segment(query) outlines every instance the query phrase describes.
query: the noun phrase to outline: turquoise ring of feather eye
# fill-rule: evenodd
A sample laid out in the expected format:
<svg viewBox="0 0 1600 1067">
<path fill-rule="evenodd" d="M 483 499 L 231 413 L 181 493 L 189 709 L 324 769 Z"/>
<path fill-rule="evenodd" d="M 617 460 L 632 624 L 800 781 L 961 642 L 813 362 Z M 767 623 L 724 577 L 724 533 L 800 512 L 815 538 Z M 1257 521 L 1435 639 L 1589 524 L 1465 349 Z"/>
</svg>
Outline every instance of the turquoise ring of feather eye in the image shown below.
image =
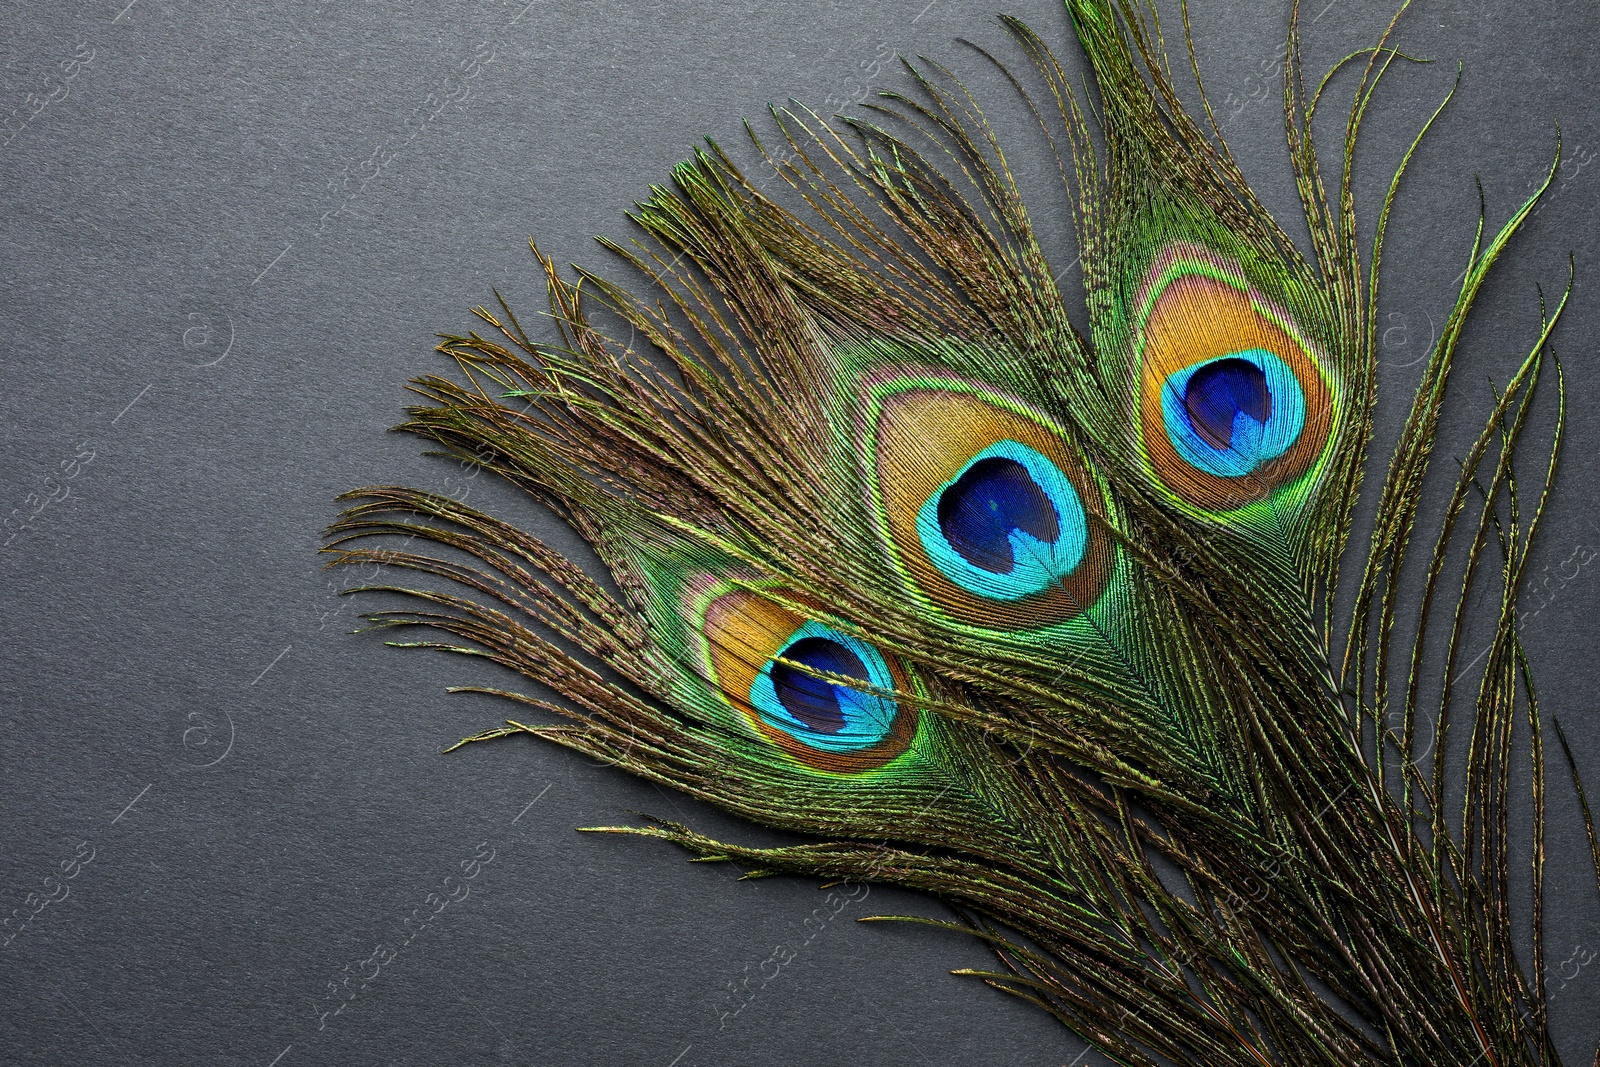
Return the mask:
<svg viewBox="0 0 1600 1067">
<path fill-rule="evenodd" d="M 869 644 L 812 620 L 797 628 L 757 673 L 750 690 L 750 701 L 763 720 L 811 748 L 829 752 L 855 752 L 881 743 L 892 731 L 899 705 L 891 695 L 896 683 L 881 653 Z M 856 680 L 862 688 L 823 677 L 812 671 Z"/>
<path fill-rule="evenodd" d="M 1002 440 L 977 453 L 949 480 L 932 493 L 917 514 L 917 531 L 926 555 L 945 576 L 965 590 L 991 600 L 1018 600 L 1049 588 L 1073 572 L 1084 557 L 1088 539 L 1087 520 L 1079 495 L 1065 474 L 1050 459 L 1034 449 L 1013 440 Z"/>
<path fill-rule="evenodd" d="M 1305 396 L 1293 371 L 1284 360 L 1266 349 L 1254 348 L 1194 363 L 1169 375 L 1162 390 L 1161 403 L 1166 434 L 1182 460 L 1202 471 L 1220 477 L 1243 477 L 1256 471 L 1261 465 L 1286 453 L 1300 436 L 1306 420 Z"/>
</svg>

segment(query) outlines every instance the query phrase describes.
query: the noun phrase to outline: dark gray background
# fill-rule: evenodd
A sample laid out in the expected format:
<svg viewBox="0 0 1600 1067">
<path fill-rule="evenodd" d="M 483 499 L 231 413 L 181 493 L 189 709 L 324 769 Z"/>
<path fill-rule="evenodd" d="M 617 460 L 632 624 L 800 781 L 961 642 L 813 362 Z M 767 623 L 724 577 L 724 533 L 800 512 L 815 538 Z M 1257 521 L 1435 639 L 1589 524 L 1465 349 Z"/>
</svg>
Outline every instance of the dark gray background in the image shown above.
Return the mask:
<svg viewBox="0 0 1600 1067">
<path fill-rule="evenodd" d="M 314 553 L 338 492 L 375 481 L 417 483 L 537 524 L 510 494 L 392 434 L 409 376 L 446 367 L 429 347 L 497 287 L 531 319 L 543 301 L 526 240 L 532 232 L 558 260 L 603 261 L 590 235 L 627 233 L 620 212 L 706 134 L 738 148 L 741 119 L 792 95 L 830 112 L 899 77 L 883 57 L 928 52 L 959 66 L 1012 125 L 1017 168 L 1041 190 L 1048 163 L 997 81 L 954 37 L 1005 47 L 989 4 L 948 0 L 802 5 L 735 3 L 232 4 L 69 0 L 5 6 L 0 31 L 0 153 L 0 510 L 28 523 L 0 552 L 1 916 L 19 908 L 72 856 L 93 856 L 0 954 L 0 1062 L 38 1064 L 749 1064 L 1098 1063 L 1040 1012 L 944 971 L 989 962 L 976 944 L 928 930 L 848 922 L 860 913 L 941 910 L 910 895 L 879 889 L 813 934 L 801 924 L 822 897 L 805 879 L 736 883 L 731 868 L 690 864 L 664 846 L 572 831 L 647 811 L 758 840 L 714 813 L 557 750 L 511 740 L 441 757 L 444 744 L 496 722 L 505 709 L 445 685 L 500 680 L 474 661 L 388 650 L 374 636 L 350 637 L 355 608 Z M 1551 513 L 1523 629 L 1547 711 L 1563 717 L 1593 782 L 1600 782 L 1596 529 L 1596 224 L 1600 193 L 1594 66 L 1600 12 L 1588 1 L 1419 0 L 1399 40 L 1436 64 L 1397 71 L 1373 118 L 1361 195 L 1367 211 L 1410 132 L 1466 65 L 1460 95 L 1421 154 L 1394 216 L 1385 303 L 1384 428 L 1390 433 L 1466 257 L 1480 176 L 1496 224 L 1548 166 L 1559 121 L 1570 161 L 1550 199 L 1487 292 L 1459 371 L 1462 425 L 1447 438 L 1445 469 L 1537 329 L 1536 281 L 1558 291 L 1575 249 L 1579 283 L 1562 338 L 1572 406 L 1562 490 Z M 1294 219 L 1272 64 L 1287 18 L 1278 2 L 1194 2 L 1207 83 L 1268 206 Z M 1600 1017 L 1600 915 L 1568 788 L 1552 787 L 1550 942 L 1554 1018 L 1571 1062 L 1588 1062 Z M 399 934 L 404 918 L 489 847 L 494 860 L 335 1017 L 327 987 Z M 1374 39 L 1391 0 L 1317 0 L 1306 9 L 1312 70 Z M 1057 3 L 1010 5 L 1071 54 Z M 1066 247 L 1059 203 L 1039 201 L 1053 251 Z M 799 954 L 769 982 L 760 967 L 780 944 Z"/>
</svg>

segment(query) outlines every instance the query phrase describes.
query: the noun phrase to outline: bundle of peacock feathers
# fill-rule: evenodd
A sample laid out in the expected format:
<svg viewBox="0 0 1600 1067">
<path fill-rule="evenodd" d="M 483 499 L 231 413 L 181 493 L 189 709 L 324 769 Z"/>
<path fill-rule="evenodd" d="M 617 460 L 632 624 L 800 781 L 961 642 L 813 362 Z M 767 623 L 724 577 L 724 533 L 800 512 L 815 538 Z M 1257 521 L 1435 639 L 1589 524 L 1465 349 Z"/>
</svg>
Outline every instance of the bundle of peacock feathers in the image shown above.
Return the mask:
<svg viewBox="0 0 1600 1067">
<path fill-rule="evenodd" d="M 1074 326 L 992 128 L 958 79 L 935 64 L 907 64 L 916 89 L 830 123 L 803 109 L 774 112 L 786 148 L 766 156 L 796 194 L 792 211 L 763 193 L 712 143 L 631 214 L 645 238 L 608 247 L 644 278 L 634 291 L 583 269 L 571 283 L 541 254 L 559 343 L 535 342 L 506 305 L 476 311 L 489 329 L 443 342 L 460 375 L 421 377 L 406 429 L 509 480 L 572 526 L 610 572 L 605 584 L 516 526 L 413 488 L 363 488 L 331 532 L 338 563 L 379 563 L 460 584 L 407 590 L 421 605 L 369 615 L 375 624 L 443 632 L 416 645 L 490 657 L 537 684 L 532 695 L 480 687 L 535 711 L 469 740 L 531 734 L 812 842 L 768 849 L 725 844 L 670 821 L 624 829 L 751 869 L 907 886 L 946 901 L 999 960 L 978 978 L 1040 1006 L 1119 1064 L 1512 1066 L 1560 1062 L 1547 1026 L 1541 909 L 1546 738 L 1517 627 L 1517 592 L 1553 481 L 1564 400 L 1549 340 L 1562 311 L 1557 302 L 1467 454 L 1432 543 L 1417 535 L 1419 503 L 1458 340 L 1484 279 L 1540 194 L 1476 243 L 1378 493 L 1371 542 L 1346 558 L 1374 421 L 1379 254 L 1408 151 L 1369 235 L 1358 243 L 1351 188 L 1356 131 L 1382 77 L 1404 56 L 1380 39 L 1307 90 L 1292 13 L 1283 86 L 1288 148 L 1311 242 L 1305 255 L 1253 197 L 1206 104 L 1185 108 L 1155 13 L 1133 0 L 1069 0 L 1067 8 L 1096 85 L 1086 97 L 1030 28 L 1006 21 L 1030 71 L 1011 79 L 1057 150 L 1081 256 L 1088 335 Z M 1331 166 L 1310 136 L 1321 92 L 1337 71 L 1360 80 Z M 1512 862 L 1513 806 L 1532 796 L 1531 870 Z M 1464 630 L 1485 610 L 1492 641 L 1480 673 L 1462 656 Z M 1521 445 L 1537 393 L 1554 405 L 1554 436 Z M 1536 481 L 1519 480 L 1515 456 L 1531 449 Z"/>
</svg>

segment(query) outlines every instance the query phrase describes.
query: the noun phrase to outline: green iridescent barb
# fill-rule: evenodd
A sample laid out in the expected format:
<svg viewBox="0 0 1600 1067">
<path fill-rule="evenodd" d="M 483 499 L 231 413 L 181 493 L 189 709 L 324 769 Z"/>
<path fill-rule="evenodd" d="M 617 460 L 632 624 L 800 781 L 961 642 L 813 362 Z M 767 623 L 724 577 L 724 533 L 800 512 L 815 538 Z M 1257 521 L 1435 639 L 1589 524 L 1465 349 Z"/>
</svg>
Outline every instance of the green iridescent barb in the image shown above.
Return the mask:
<svg viewBox="0 0 1600 1067">
<path fill-rule="evenodd" d="M 1037 1004 L 1121 1064 L 1554 1065 L 1541 944 L 1545 773 L 1541 718 L 1517 632 L 1516 594 L 1553 480 L 1565 400 L 1549 341 L 1564 295 L 1467 455 L 1432 544 L 1418 534 L 1419 504 L 1458 338 L 1486 276 L 1549 182 L 1490 237 L 1482 228 L 1378 494 L 1373 534 L 1357 567 L 1345 560 L 1374 421 L 1379 255 L 1407 151 L 1366 246 L 1358 242 L 1350 180 L 1357 129 L 1382 77 L 1402 56 L 1383 40 L 1338 64 L 1358 84 L 1333 166 L 1323 166 L 1310 127 L 1326 78 L 1308 93 L 1291 13 L 1284 84 L 1288 147 L 1311 244 L 1305 256 L 1253 196 L 1203 99 L 1198 118 L 1181 103 L 1155 11 L 1132 0 L 1069 0 L 1067 9 L 1098 89 L 1090 107 L 1038 35 L 1005 20 L 1031 71 L 1012 78 L 1057 151 L 1081 255 L 1088 333 L 1074 326 L 993 130 L 959 80 L 933 63 L 906 66 L 916 91 L 884 94 L 863 118 L 774 111 L 787 149 L 767 156 L 808 207 L 797 215 L 764 194 L 712 143 L 631 214 L 645 238 L 610 248 L 645 279 L 635 292 L 585 270 L 571 283 L 541 254 L 560 344 L 532 341 L 507 307 L 477 312 L 489 329 L 443 342 L 460 376 L 419 378 L 407 429 L 499 474 L 572 525 L 610 572 L 609 587 L 515 526 L 414 488 L 363 488 L 331 531 L 336 563 L 384 563 L 465 586 L 409 591 L 422 605 L 368 616 L 378 625 L 438 630 L 423 646 L 487 656 L 538 683 L 534 695 L 491 690 L 546 717 L 490 730 L 471 740 L 530 733 L 815 843 L 743 848 L 668 822 L 622 829 L 755 869 L 921 888 L 951 904 L 1000 961 L 979 979 Z M 1530 495 L 1512 464 L 1538 391 L 1555 395 L 1554 440 L 1533 447 L 1540 480 Z M 1494 630 L 1482 673 L 1469 676 L 1459 646 L 1471 585 L 1499 587 L 1478 623 Z M 1532 799 L 1532 871 L 1511 869 L 1511 805 L 1524 789 Z M 453 553 L 418 554 L 382 535 L 397 535 Z M 1534 910 L 1511 905 L 1532 879 Z"/>
</svg>

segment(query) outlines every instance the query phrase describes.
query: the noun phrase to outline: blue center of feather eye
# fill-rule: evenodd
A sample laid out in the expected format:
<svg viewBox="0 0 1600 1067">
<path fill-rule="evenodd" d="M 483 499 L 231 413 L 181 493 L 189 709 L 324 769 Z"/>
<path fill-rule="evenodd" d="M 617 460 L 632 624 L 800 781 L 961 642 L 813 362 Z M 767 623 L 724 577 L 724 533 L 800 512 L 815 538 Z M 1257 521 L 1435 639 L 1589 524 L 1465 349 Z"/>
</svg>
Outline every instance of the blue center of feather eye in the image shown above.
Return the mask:
<svg viewBox="0 0 1600 1067">
<path fill-rule="evenodd" d="M 1010 538 L 1012 531 L 1022 531 L 1044 543 L 1053 543 L 1059 538 L 1059 519 L 1048 497 L 1021 463 L 999 455 L 970 463 L 956 480 L 939 495 L 936 519 L 946 542 L 969 563 L 996 574 L 1012 573 L 1016 566 Z"/>
<path fill-rule="evenodd" d="M 1078 493 L 1059 467 L 1041 453 L 1016 441 L 1002 440 L 973 456 L 952 478 L 931 495 L 919 511 L 917 525 L 922 547 L 938 570 L 963 589 L 988 599 L 1015 600 L 1048 588 L 1070 574 L 1081 562 L 1087 542 L 1087 521 Z"/>
<path fill-rule="evenodd" d="M 789 714 L 816 732 L 836 734 L 846 725 L 845 715 L 839 704 L 839 685 L 786 663 L 775 663 L 772 668 L 771 679 L 777 700 Z M 840 643 L 821 637 L 807 637 L 795 642 L 783 651 L 782 658 L 815 671 L 846 676 L 865 683 L 869 679 L 861 659 Z"/>
<path fill-rule="evenodd" d="M 1265 374 L 1256 364 L 1235 356 L 1212 361 L 1197 369 L 1187 382 L 1183 397 L 1184 408 L 1190 424 L 1202 439 L 1216 449 L 1224 450 L 1231 446 L 1236 421 L 1241 414 L 1256 423 L 1265 424 L 1269 418 L 1272 405 Z"/>
<path fill-rule="evenodd" d="M 765 721 L 814 749 L 848 753 L 878 744 L 890 733 L 899 706 L 893 696 L 894 680 L 881 653 L 868 644 L 816 622 L 807 622 L 794 632 L 757 674 L 750 692 L 751 703 Z"/>
<path fill-rule="evenodd" d="M 1303 431 L 1306 411 L 1304 393 L 1291 368 L 1280 357 L 1264 349 L 1249 349 L 1192 364 L 1170 375 L 1163 386 L 1162 406 L 1165 429 L 1174 448 L 1185 461 L 1201 470 L 1220 477 L 1242 477 L 1288 451 Z"/>
</svg>

